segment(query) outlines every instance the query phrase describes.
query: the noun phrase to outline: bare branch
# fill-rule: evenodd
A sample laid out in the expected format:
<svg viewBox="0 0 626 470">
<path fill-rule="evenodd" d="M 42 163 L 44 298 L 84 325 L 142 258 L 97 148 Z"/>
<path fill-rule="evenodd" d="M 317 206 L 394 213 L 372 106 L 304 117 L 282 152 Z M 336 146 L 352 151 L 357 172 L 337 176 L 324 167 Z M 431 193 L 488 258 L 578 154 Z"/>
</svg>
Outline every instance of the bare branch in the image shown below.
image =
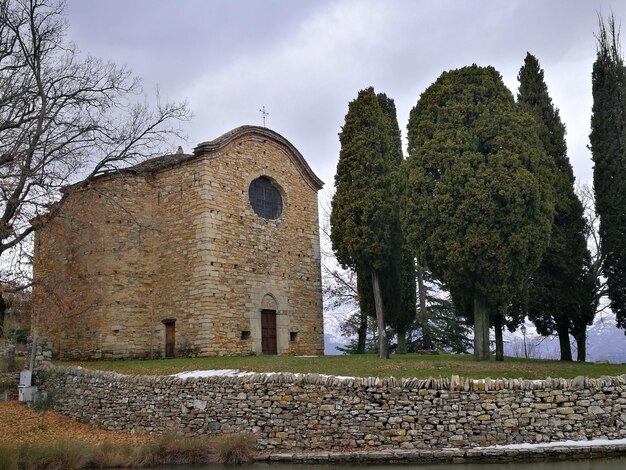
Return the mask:
<svg viewBox="0 0 626 470">
<path fill-rule="evenodd" d="M 4 270 L 0 284 L 21 272 L 12 261 L 16 256 L 10 252 L 17 249 L 21 254 L 17 259 L 25 259 L 22 245 L 30 240 L 33 231 L 40 228 L 57 215 L 71 192 L 63 189 L 72 184 L 74 189 L 82 188 L 99 175 L 136 164 L 148 158 L 165 152 L 171 138 L 181 138 L 181 131 L 177 124 L 190 118 L 186 103 L 159 103 L 151 108 L 143 97 L 139 81 L 126 68 L 91 57 L 82 57 L 66 39 L 67 26 L 63 2 L 56 0 L 0 0 L 0 259 L 3 265 L 12 266 L 11 272 Z"/>
</svg>

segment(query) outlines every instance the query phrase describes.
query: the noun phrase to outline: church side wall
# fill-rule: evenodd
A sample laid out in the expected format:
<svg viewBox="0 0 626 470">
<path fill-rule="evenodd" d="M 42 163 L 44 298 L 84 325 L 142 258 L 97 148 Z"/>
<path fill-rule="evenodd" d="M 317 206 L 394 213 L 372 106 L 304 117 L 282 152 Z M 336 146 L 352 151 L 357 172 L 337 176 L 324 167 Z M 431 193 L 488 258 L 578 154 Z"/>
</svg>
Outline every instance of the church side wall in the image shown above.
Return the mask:
<svg viewBox="0 0 626 470">
<path fill-rule="evenodd" d="M 149 357 L 155 332 L 150 317 L 152 282 L 153 238 L 156 230 L 150 206 L 140 201 L 149 200 L 152 192 L 149 182 L 140 178 L 119 178 L 104 185 L 97 182 L 86 189 L 70 196 L 60 215 L 44 229 L 38 232 L 35 239 L 34 288 L 35 313 L 42 328 L 42 334 L 49 336 L 55 357 L 86 358 Z"/>
</svg>

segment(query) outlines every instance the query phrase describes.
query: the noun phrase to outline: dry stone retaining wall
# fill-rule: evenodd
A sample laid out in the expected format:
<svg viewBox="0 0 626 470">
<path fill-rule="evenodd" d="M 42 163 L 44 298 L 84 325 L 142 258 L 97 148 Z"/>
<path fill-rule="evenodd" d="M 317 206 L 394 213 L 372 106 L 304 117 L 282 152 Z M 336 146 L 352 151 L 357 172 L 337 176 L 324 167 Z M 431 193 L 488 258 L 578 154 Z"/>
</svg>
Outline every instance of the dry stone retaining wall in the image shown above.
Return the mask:
<svg viewBox="0 0 626 470">
<path fill-rule="evenodd" d="M 329 450 L 341 448 L 375 448 L 424 449 L 572 440 L 626 438 L 626 376 L 598 378 L 550 379 L 539 381 L 518 380 L 418 379 L 341 379 L 316 375 L 281 374 L 181 379 L 172 377 L 125 376 L 113 373 L 88 371 L 80 368 L 54 368 L 42 378 L 44 388 L 62 388 L 65 398 L 58 408 L 62 413 L 80 421 L 98 425 L 114 431 L 161 433 L 174 428 L 190 434 L 200 433 L 247 432 L 256 434 L 259 450 Z"/>
</svg>

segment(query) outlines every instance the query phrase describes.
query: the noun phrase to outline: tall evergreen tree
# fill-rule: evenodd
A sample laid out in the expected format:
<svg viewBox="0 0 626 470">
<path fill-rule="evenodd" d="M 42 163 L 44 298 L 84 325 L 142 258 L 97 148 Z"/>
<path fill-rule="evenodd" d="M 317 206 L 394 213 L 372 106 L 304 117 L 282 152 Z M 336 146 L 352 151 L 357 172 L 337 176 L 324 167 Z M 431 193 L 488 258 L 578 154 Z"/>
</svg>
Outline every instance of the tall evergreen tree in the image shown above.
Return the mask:
<svg viewBox="0 0 626 470">
<path fill-rule="evenodd" d="M 359 326 L 357 332 L 357 343 L 356 354 L 362 354 L 366 352 L 366 347 L 368 327 L 368 317 L 376 318 L 376 313 L 374 305 L 371 277 L 363 268 L 357 270 L 357 289 L 359 301 Z"/>
<path fill-rule="evenodd" d="M 607 26 L 600 15 L 599 20 L 599 32 L 597 36 L 597 57 L 593 66 L 592 79 L 592 90 L 593 100 L 590 141 L 594 170 L 593 180 L 597 213 L 600 219 L 601 248 L 604 259 L 604 274 L 607 279 L 607 287 L 611 310 L 616 314 L 617 323 L 620 328 L 626 328 L 626 70 L 624 63 L 614 17 L 610 16 Z"/>
<path fill-rule="evenodd" d="M 460 314 L 452 299 L 448 288 L 429 273 L 418 265 L 416 269 L 422 287 L 418 289 L 424 309 L 420 310 L 418 320 L 415 324 L 417 336 L 410 346 L 413 351 L 428 350 L 435 350 L 446 351 L 464 355 L 471 347 L 472 343 L 470 339 L 471 329 L 467 323 L 465 316 Z M 423 317 L 428 319 L 427 324 L 422 321 Z"/>
<path fill-rule="evenodd" d="M 387 267 L 384 272 L 381 280 L 383 287 L 383 302 L 386 307 L 387 323 L 395 331 L 397 338 L 397 353 L 402 354 L 407 353 L 406 335 L 415 318 L 416 296 L 416 280 L 413 255 L 406 245 L 401 229 L 399 216 L 389 221 L 392 223 L 393 237 L 390 256 Z M 401 137 L 394 100 L 383 93 L 378 93 L 377 97 L 382 111 L 386 118 L 387 132 L 390 138 L 391 146 L 389 155 L 391 164 L 393 197 L 397 204 L 401 203 L 402 180 L 400 172 L 403 159 Z"/>
<path fill-rule="evenodd" d="M 340 136 L 341 150 L 335 178 L 336 191 L 332 201 L 331 224 L 331 241 L 338 260 L 342 265 L 354 268 L 359 272 L 368 272 L 371 278 L 379 335 L 379 357 L 387 358 L 387 341 L 385 331 L 385 315 L 380 273 L 388 268 L 395 236 L 394 228 L 398 219 L 398 203 L 393 186 L 394 172 L 393 154 L 394 148 L 387 118 L 372 87 L 360 92 L 355 100 L 350 103 Z"/>
<path fill-rule="evenodd" d="M 553 210 L 552 191 L 552 164 L 534 130 L 534 120 L 519 110 L 510 91 L 503 84 L 500 74 L 491 67 L 482 68 L 475 65 L 444 73 L 424 92 L 411 112 L 408 126 L 410 155 L 406 161 L 406 172 L 408 176 L 405 218 L 406 229 L 405 234 L 433 274 L 449 286 L 453 296 L 460 296 L 472 306 L 474 322 L 474 353 L 477 360 L 488 360 L 490 312 L 494 315 L 510 302 L 519 285 L 536 269 L 549 238 Z"/>
<path fill-rule="evenodd" d="M 555 163 L 555 178 L 553 184 L 555 196 L 555 211 L 550 240 L 538 269 L 529 279 L 528 314 L 540 334 L 549 335 L 556 332 L 559 338 L 561 360 L 572 361 L 572 356 L 569 334 L 575 332 L 579 340 L 586 340 L 585 329 L 593 320 L 595 309 L 589 299 L 593 298 L 586 274 L 590 263 L 590 256 L 585 237 L 585 223 L 582 204 L 575 193 L 573 171 L 567 155 L 565 136 L 565 127 L 561 120 L 558 109 L 553 106 L 539 61 L 528 52 L 518 75 L 519 87 L 517 98 L 518 105 L 536 118 L 539 136 L 546 151 Z"/>
<path fill-rule="evenodd" d="M 416 260 L 415 270 L 416 274 L 417 299 L 418 308 L 416 312 L 416 322 L 419 326 L 421 331 L 421 341 L 422 349 L 427 350 L 433 350 L 434 348 L 431 324 L 431 318 L 427 305 L 427 290 L 425 282 L 426 272 L 419 261 L 420 260 Z"/>
<path fill-rule="evenodd" d="M 383 299 L 385 303 L 387 316 L 387 323 L 394 331 L 397 337 L 397 354 L 403 354 L 407 353 L 407 334 L 415 319 L 416 295 L 416 280 L 412 253 L 406 249 L 400 249 L 390 260 L 390 266 L 383 273 Z"/>
</svg>

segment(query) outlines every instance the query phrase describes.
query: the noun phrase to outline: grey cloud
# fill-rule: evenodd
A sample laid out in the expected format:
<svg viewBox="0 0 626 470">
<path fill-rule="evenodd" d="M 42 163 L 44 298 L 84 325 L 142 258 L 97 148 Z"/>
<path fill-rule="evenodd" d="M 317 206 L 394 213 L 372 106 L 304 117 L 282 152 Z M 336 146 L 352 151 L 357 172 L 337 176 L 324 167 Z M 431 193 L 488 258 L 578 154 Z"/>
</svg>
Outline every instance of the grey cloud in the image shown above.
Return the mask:
<svg viewBox="0 0 626 470">
<path fill-rule="evenodd" d="M 445 70 L 469 64 L 492 65 L 501 72 L 513 94 L 517 89 L 516 75 L 528 50 L 541 61 L 552 96 L 568 128 L 569 152 L 578 180 L 590 180 L 592 167 L 587 146 L 591 103 L 591 69 L 595 54 L 596 11 L 614 12 L 617 18 L 626 21 L 626 2 L 593 0 L 437 1 L 390 0 L 292 1 L 215 0 L 211 1 L 119 0 L 73 0 L 69 2 L 70 35 L 84 51 L 130 66 L 149 87 L 158 83 L 164 95 L 179 98 L 188 97 L 196 119 L 188 126 L 189 146 L 214 137 L 241 124 L 261 124 L 260 106 L 266 105 L 269 111 L 268 124 L 296 145 L 330 187 L 339 151 L 338 136 L 348 104 L 362 88 L 373 85 L 396 100 L 401 129 L 405 128 L 409 113 L 422 91 Z"/>
</svg>

